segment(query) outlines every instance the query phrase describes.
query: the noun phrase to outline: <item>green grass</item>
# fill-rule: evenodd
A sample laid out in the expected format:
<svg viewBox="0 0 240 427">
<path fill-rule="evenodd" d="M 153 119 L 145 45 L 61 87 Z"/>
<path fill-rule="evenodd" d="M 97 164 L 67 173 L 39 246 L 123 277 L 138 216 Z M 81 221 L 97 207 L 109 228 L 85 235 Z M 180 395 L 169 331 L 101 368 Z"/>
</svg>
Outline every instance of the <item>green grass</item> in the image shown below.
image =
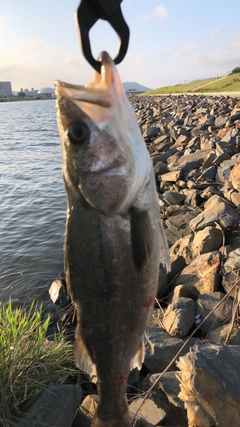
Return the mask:
<svg viewBox="0 0 240 427">
<path fill-rule="evenodd" d="M 49 341 L 46 337 L 50 320 L 49 316 L 42 322 L 42 307 L 37 308 L 33 303 L 27 311 L 19 308 L 13 310 L 11 299 L 7 306 L 0 305 L 0 425 L 6 427 L 13 424 L 19 418 L 26 407 L 34 401 L 42 390 L 48 386 L 51 381 L 56 382 L 64 382 L 72 371 L 73 353 L 72 348 L 69 344 L 65 342 L 63 333 L 55 334 Z"/>
<path fill-rule="evenodd" d="M 171 86 L 166 86 L 148 91 L 142 95 L 163 94 L 168 94 L 173 93 L 171 94 L 184 93 L 196 93 L 219 92 L 223 92 L 240 91 L 240 73 L 236 73 L 228 76 L 221 78 L 223 77 L 208 79 L 200 80 L 188 83 Z"/>
</svg>

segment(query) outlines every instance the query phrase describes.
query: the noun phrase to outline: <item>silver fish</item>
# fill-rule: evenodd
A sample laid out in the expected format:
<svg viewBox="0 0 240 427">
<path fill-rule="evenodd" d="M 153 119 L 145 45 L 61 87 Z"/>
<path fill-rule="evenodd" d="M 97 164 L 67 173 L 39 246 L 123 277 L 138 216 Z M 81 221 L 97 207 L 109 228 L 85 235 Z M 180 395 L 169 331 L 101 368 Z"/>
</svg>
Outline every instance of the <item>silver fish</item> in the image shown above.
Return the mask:
<svg viewBox="0 0 240 427">
<path fill-rule="evenodd" d="M 67 286 L 76 307 L 78 320 L 76 332 L 75 363 L 82 370 L 92 375 L 96 372 L 98 377 L 99 402 L 91 424 L 95 427 L 130 427 L 130 419 L 126 395 L 127 380 L 130 370 L 136 367 L 140 370 L 144 357 L 143 334 L 150 316 L 158 286 L 159 265 L 160 261 L 169 265 L 168 248 L 163 228 L 160 221 L 158 200 L 153 169 L 149 154 L 139 129 L 134 111 L 127 98 L 114 63 L 107 53 L 103 51 L 101 73 L 96 73 L 93 82 L 84 87 L 56 81 L 57 109 L 57 119 L 62 146 L 63 166 L 63 176 L 67 193 L 68 205 L 65 245 L 65 265 Z"/>
</svg>

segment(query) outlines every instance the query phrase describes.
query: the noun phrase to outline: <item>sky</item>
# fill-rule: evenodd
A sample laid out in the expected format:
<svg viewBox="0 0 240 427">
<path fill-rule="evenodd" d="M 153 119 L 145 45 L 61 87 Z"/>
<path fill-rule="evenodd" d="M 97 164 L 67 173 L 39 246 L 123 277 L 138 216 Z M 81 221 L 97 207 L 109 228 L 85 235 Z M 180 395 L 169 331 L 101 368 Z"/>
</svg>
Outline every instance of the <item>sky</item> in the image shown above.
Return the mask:
<svg viewBox="0 0 240 427">
<path fill-rule="evenodd" d="M 117 66 L 122 82 L 135 82 L 151 88 L 188 82 L 192 80 L 225 75 L 240 64 L 240 0 L 234 0 L 122 0 L 121 7 L 124 17 L 130 29 L 130 39 L 128 52 L 122 63 Z M 78 0 L 0 0 L 0 81 L 11 81 L 13 91 L 28 88 L 40 89 L 47 86 L 54 87 L 54 81 L 58 79 L 77 84 L 85 84 L 93 80 L 94 71 L 84 58 L 80 46 L 74 14 L 79 4 Z M 96 59 L 101 51 L 106 50 L 112 57 L 116 56 L 118 49 L 118 37 L 108 22 L 100 20 L 90 30 L 90 38 L 93 55 Z"/>
</svg>

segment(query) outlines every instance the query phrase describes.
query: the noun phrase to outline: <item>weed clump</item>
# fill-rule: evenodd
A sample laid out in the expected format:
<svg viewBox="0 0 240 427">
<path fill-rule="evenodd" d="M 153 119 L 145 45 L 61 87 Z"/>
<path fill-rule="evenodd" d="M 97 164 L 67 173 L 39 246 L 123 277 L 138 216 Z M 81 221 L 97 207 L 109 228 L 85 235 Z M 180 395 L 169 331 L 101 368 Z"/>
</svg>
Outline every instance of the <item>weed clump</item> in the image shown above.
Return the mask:
<svg viewBox="0 0 240 427">
<path fill-rule="evenodd" d="M 73 353 L 71 345 L 64 340 L 64 333 L 62 332 L 47 338 L 47 333 L 50 322 L 50 315 L 42 321 L 42 307 L 37 307 L 33 302 L 28 310 L 19 308 L 13 309 L 11 299 L 7 306 L 0 305 L 0 426 L 7 427 L 13 421 L 19 418 L 22 411 L 36 399 L 40 392 L 48 386 L 50 382 L 64 382 L 72 370 L 72 355 Z"/>
</svg>

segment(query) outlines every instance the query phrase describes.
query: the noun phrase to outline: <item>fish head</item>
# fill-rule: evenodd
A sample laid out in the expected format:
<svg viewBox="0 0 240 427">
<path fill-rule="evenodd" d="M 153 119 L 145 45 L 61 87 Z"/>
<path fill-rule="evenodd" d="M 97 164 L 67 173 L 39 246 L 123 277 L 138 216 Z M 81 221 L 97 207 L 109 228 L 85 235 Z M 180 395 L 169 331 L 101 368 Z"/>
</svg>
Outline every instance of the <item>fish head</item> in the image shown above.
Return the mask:
<svg viewBox="0 0 240 427">
<path fill-rule="evenodd" d="M 57 120 L 62 144 L 63 162 L 63 172 L 66 188 L 76 195 L 80 192 L 90 205 L 106 213 L 115 214 L 127 211 L 136 197 L 145 181 L 151 166 L 151 161 L 139 128 L 134 110 L 127 98 L 115 65 L 107 53 L 103 51 L 101 73 L 96 73 L 93 81 L 84 87 L 56 81 L 57 107 Z"/>
</svg>

